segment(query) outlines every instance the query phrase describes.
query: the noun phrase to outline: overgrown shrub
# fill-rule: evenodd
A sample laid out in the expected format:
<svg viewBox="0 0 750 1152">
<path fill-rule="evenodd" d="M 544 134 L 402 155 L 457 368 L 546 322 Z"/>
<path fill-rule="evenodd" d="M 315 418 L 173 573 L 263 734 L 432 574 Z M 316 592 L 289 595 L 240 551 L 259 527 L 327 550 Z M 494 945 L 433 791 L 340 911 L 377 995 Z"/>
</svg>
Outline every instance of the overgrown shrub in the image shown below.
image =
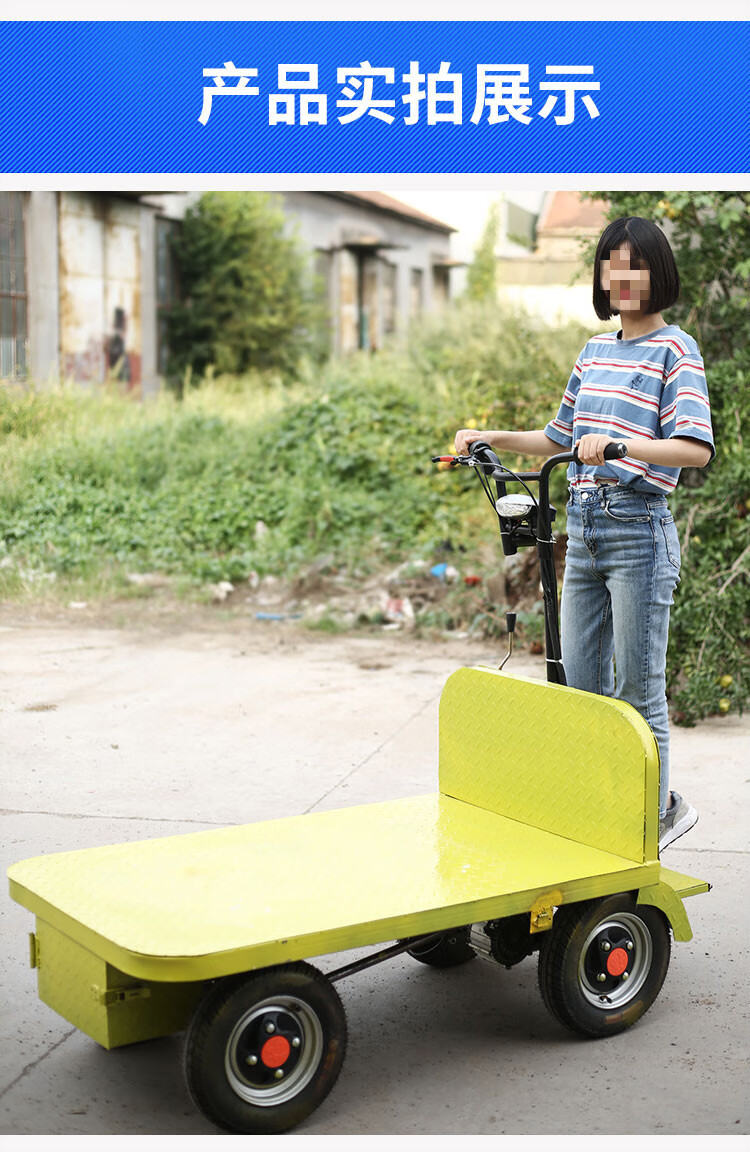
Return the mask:
<svg viewBox="0 0 750 1152">
<path fill-rule="evenodd" d="M 269 194 L 258 192 L 207 192 L 189 209 L 174 241 L 181 295 L 167 316 L 171 375 L 183 376 L 187 369 L 200 379 L 209 368 L 218 373 L 243 374 L 250 370 L 276 370 L 286 377 L 295 374 L 303 357 L 321 358 L 325 350 L 324 315 L 306 254 L 285 230 L 285 214 Z"/>
<path fill-rule="evenodd" d="M 679 529 L 682 552 L 681 584 L 675 596 L 667 668 L 670 693 L 678 720 L 690 723 L 706 715 L 744 707 L 750 686 L 750 430 L 746 422 L 750 407 L 750 352 L 728 360 L 715 362 L 709 369 L 709 384 L 715 415 L 717 458 L 703 474 L 685 474 L 671 501 Z"/>
<path fill-rule="evenodd" d="M 580 347 L 580 333 L 562 333 L 558 342 L 541 339 L 522 316 L 490 308 L 468 307 L 442 317 L 442 340 L 438 323 L 426 326 L 408 353 L 395 348 L 375 356 L 364 354 L 327 366 L 305 385 L 264 387 L 260 376 L 241 381 L 218 378 L 187 391 L 181 405 L 165 394 L 157 403 L 140 406 L 118 397 L 3 393 L 5 487 L 0 496 L 0 533 L 8 556 L 24 567 L 69 577 L 89 576 L 104 564 L 185 575 L 193 580 L 243 578 L 253 569 L 287 576 L 324 554 L 359 569 L 415 555 L 427 555 L 444 540 L 469 548 L 493 535 L 493 520 L 471 475 L 437 473 L 429 457 L 452 447 L 453 432 L 466 421 L 504 423 L 545 421 L 567 375 L 568 362 Z M 255 523 L 261 519 L 270 531 L 256 539 Z M 13 568 L 0 568 L 7 584 Z"/>
</svg>

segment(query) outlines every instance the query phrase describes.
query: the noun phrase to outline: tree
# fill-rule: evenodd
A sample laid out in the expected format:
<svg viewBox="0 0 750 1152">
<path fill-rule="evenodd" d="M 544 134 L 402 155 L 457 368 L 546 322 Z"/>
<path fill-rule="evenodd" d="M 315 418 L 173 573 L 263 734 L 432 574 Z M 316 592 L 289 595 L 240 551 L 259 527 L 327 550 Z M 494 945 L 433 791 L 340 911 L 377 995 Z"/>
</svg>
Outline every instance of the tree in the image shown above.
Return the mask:
<svg viewBox="0 0 750 1152">
<path fill-rule="evenodd" d="M 747 422 L 750 409 L 750 353 L 746 337 L 750 287 L 750 191 L 592 192 L 588 197 L 608 201 L 607 216 L 611 220 L 630 215 L 642 216 L 663 225 L 676 257 L 682 288 L 680 300 L 665 317 L 696 337 L 705 360 L 716 446 L 716 460 L 705 470 L 685 469 L 671 502 L 680 530 L 683 566 L 682 582 L 675 596 L 667 670 L 667 685 L 676 718 L 688 724 L 708 714 L 744 707 L 750 693 L 750 433 Z M 593 265 L 594 246 L 588 244 L 588 257 Z"/>
<path fill-rule="evenodd" d="M 499 236 L 500 222 L 500 204 L 494 201 L 490 207 L 482 234 L 474 252 L 474 258 L 468 269 L 466 295 L 471 301 L 492 301 L 496 300 L 497 284 L 497 261 L 496 250 Z"/>
<path fill-rule="evenodd" d="M 316 299 L 307 258 L 294 239 L 285 233 L 285 216 L 279 205 L 267 193 L 207 192 L 187 213 L 175 241 L 181 297 L 167 319 L 171 372 L 181 374 L 189 366 L 199 377 L 211 366 L 216 373 L 238 374 L 253 369 L 275 369 L 286 375 L 293 373 L 304 355 L 320 356 L 322 341 L 322 311 Z"/>
<path fill-rule="evenodd" d="M 750 295 L 750 192 L 746 191 L 623 192 L 589 193 L 588 198 L 608 201 L 607 215 L 610 220 L 629 215 L 645 217 L 662 226 L 675 254 L 682 286 L 680 301 L 670 310 L 669 319 L 695 336 L 707 361 L 732 356 L 739 343 L 739 333 L 746 329 Z M 592 265 L 595 245 L 586 244 L 589 260 Z"/>
</svg>

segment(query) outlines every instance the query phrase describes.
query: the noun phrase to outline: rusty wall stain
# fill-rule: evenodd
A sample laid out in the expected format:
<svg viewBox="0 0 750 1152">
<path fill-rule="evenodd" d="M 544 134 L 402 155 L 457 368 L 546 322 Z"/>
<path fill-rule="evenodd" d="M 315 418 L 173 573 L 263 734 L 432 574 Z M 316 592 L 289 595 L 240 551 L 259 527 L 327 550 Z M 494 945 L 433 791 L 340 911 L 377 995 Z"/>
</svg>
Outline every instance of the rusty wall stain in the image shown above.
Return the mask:
<svg viewBox="0 0 750 1152">
<path fill-rule="evenodd" d="M 80 381 L 100 382 L 113 377 L 132 387 L 141 382 L 141 327 L 140 205 L 101 193 L 62 192 L 60 196 L 59 227 L 60 354 L 64 375 Z"/>
</svg>

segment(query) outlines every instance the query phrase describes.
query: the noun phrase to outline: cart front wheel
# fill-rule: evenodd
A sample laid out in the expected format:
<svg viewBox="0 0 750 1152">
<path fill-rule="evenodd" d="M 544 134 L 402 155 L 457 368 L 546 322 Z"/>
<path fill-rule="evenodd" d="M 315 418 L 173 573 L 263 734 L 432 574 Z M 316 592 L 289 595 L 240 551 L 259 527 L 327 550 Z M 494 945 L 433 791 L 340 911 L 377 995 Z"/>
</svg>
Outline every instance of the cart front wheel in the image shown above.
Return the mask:
<svg viewBox="0 0 750 1152">
<path fill-rule="evenodd" d="M 335 1083 L 342 1065 L 346 1046 L 346 1018 L 337 991 L 322 973 L 304 962 L 266 969 L 221 981 L 210 989 L 197 1009 L 188 1032 L 185 1049 L 185 1071 L 188 1088 L 196 1105 L 211 1122 L 224 1131 L 247 1134 L 279 1134 L 297 1125 L 320 1105 Z"/>
<path fill-rule="evenodd" d="M 670 957 L 670 931 L 662 913 L 650 906 L 638 906 L 629 894 L 559 908 L 541 947 L 539 961 L 539 983 L 545 1005 L 561 1023 L 573 1031 L 588 1037 L 603 1037 L 622 1031 L 640 1019 L 656 999 L 666 976 Z"/>
<path fill-rule="evenodd" d="M 417 944 L 407 951 L 410 956 L 420 962 L 427 965 L 440 968 L 447 968 L 462 964 L 474 958 L 476 954 L 469 943 L 470 925 L 450 930 L 424 943 Z"/>
</svg>

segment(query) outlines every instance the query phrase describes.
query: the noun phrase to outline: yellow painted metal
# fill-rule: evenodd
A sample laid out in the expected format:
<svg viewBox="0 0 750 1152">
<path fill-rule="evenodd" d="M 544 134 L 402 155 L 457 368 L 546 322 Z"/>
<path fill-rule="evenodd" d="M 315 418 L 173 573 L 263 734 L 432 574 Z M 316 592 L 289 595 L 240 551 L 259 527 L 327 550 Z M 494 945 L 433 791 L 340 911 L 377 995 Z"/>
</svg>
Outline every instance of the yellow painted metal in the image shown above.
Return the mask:
<svg viewBox="0 0 750 1152">
<path fill-rule="evenodd" d="M 638 862 L 657 859 L 659 763 L 657 746 L 650 728 L 636 710 L 622 702 L 572 689 L 480 668 L 462 668 L 449 678 L 442 693 L 440 708 L 440 789 L 443 793 L 519 821 Z"/>
<path fill-rule="evenodd" d="M 125 973 L 152 980 L 197 980 L 529 910 L 538 898 L 557 888 L 565 902 L 644 886 L 657 880 L 659 863 L 643 865 L 441 795 L 432 795 L 193 834 L 40 857 L 14 865 L 10 871 L 13 898 Z"/>
<path fill-rule="evenodd" d="M 675 940 L 685 942 L 692 939 L 692 931 L 683 901 L 687 896 L 709 891 L 710 884 L 668 869 L 661 868 L 658 882 L 641 889 L 638 894 L 638 903 L 652 905 L 660 909 L 670 922 Z"/>
<path fill-rule="evenodd" d="M 538 897 L 535 901 L 530 911 L 530 926 L 529 930 L 531 934 L 545 931 L 551 928 L 553 923 L 554 909 L 565 901 L 563 894 L 558 888 Z"/>
<path fill-rule="evenodd" d="M 42 1001 L 105 1048 L 111 1048 L 184 1030 L 204 987 L 202 983 L 144 984 L 133 979 L 49 924 L 37 919 L 37 938 L 39 947 L 37 959 L 39 996 Z"/>
<path fill-rule="evenodd" d="M 108 1047 L 182 1028 L 204 981 L 260 967 L 528 912 L 532 931 L 548 930 L 557 905 L 635 890 L 643 903 L 654 903 L 670 918 L 677 939 L 690 938 L 681 898 L 708 886 L 662 869 L 655 855 L 658 826 L 658 756 L 651 732 L 636 711 L 618 702 L 485 669 L 463 669 L 448 680 L 441 703 L 439 794 L 179 836 L 38 857 L 9 869 L 11 896 L 38 916 L 34 953 L 41 997 L 67 1019 Z"/>
</svg>

